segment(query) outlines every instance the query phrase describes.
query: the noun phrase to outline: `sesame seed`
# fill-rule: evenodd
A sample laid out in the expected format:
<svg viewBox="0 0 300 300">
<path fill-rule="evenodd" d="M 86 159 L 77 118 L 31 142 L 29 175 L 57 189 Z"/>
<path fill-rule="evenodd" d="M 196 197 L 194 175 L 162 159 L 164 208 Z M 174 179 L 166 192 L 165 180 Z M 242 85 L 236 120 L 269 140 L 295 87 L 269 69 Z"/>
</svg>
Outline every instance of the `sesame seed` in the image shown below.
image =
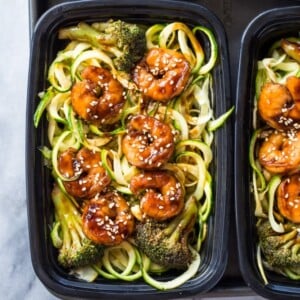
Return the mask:
<svg viewBox="0 0 300 300">
<path fill-rule="evenodd" d="M 89 208 L 88 212 L 92 213 L 96 213 L 96 208 L 94 207 L 89 207 Z M 97 221 L 97 220 L 96 219 L 96 221 Z"/>
<path fill-rule="evenodd" d="M 108 207 L 111 208 L 112 208 L 116 205 L 114 204 L 116 203 L 113 202 L 109 203 Z"/>
</svg>

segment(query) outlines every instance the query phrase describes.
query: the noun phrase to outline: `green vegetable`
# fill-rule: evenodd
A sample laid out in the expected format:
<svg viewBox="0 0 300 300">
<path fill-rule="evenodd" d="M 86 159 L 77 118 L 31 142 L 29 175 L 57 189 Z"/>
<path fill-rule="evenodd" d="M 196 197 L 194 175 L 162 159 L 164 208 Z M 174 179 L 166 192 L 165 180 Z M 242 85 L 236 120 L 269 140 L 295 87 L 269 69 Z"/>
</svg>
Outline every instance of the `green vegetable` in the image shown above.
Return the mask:
<svg viewBox="0 0 300 300">
<path fill-rule="evenodd" d="M 208 126 L 208 130 L 210 131 L 214 131 L 218 129 L 225 124 L 226 121 L 233 112 L 235 108 L 233 105 L 230 109 L 216 119 L 211 121 L 209 121 Z"/>
<path fill-rule="evenodd" d="M 55 247 L 57 247 L 59 252 L 58 257 L 58 261 L 60 265 L 66 268 L 77 268 L 90 265 L 100 260 L 103 254 L 103 246 L 95 244 L 86 237 L 82 229 L 82 223 L 81 214 L 69 198 L 55 185 L 52 192 L 52 198 L 55 212 L 56 220 L 51 233 L 52 242 Z"/>
<path fill-rule="evenodd" d="M 146 50 L 146 43 L 145 30 L 143 27 L 136 24 L 131 24 L 120 20 L 116 21 L 111 20 L 110 22 L 94 23 L 92 26 L 82 22 L 73 27 L 64 28 L 59 31 L 59 39 L 68 39 L 91 43 L 93 46 L 111 54 L 114 58 L 112 59 L 117 70 L 122 71 L 129 72 L 132 68 L 143 56 Z"/>
<path fill-rule="evenodd" d="M 249 152 L 249 161 L 252 168 L 255 173 L 256 173 L 259 180 L 260 185 L 259 190 L 262 191 L 264 190 L 266 186 L 266 182 L 264 176 L 262 172 L 257 165 L 257 163 L 255 157 L 255 147 L 257 140 L 259 137 L 261 133 L 261 132 L 260 128 L 253 133 L 250 141 Z"/>
<path fill-rule="evenodd" d="M 180 286 L 186 282 L 194 276 L 195 276 L 199 268 L 201 261 L 200 255 L 199 254 L 195 249 L 191 248 L 190 249 L 190 250 L 194 258 L 193 260 L 188 267 L 182 274 L 178 276 L 173 279 L 166 281 L 162 281 L 152 278 L 148 272 L 150 268 L 150 262 L 149 258 L 145 258 L 142 262 L 142 274 L 145 281 L 149 284 L 157 289 L 162 290 L 167 290 L 174 289 Z"/>
<path fill-rule="evenodd" d="M 193 32 L 195 35 L 198 30 L 202 32 L 206 35 L 208 39 L 210 44 L 210 48 L 211 54 L 209 59 L 205 65 L 201 66 L 200 70 L 199 71 L 200 74 L 205 74 L 211 71 L 214 66 L 215 66 L 218 56 L 218 47 L 217 42 L 215 38 L 214 34 L 210 29 L 203 26 L 195 26 L 197 27 L 193 28 Z"/>
<path fill-rule="evenodd" d="M 155 263 L 171 268 L 182 269 L 186 269 L 193 260 L 193 256 L 191 251 L 189 248 L 189 243 L 188 238 L 190 233 L 194 226 L 198 211 L 196 201 L 192 196 L 186 203 L 183 212 L 169 222 L 158 222 L 150 218 L 143 222 L 137 224 L 136 229 L 135 241 L 139 248 Z"/>
<path fill-rule="evenodd" d="M 33 121 L 34 119 L 34 124 L 35 128 L 37 128 L 39 124 L 41 117 L 44 111 L 48 105 L 51 101 L 55 94 L 52 88 L 48 88 L 46 92 L 41 95 L 41 100 L 38 105 L 34 114 Z"/>
<path fill-rule="evenodd" d="M 280 176 L 275 176 L 273 177 L 272 177 L 268 185 L 268 218 L 272 229 L 279 233 L 283 233 L 284 231 L 284 227 L 282 223 L 278 223 L 274 216 L 274 207 L 275 197 L 276 191 L 281 181 Z"/>
<path fill-rule="evenodd" d="M 285 232 L 281 233 L 275 232 L 268 221 L 264 221 L 257 225 L 257 229 L 259 237 L 261 250 L 264 255 L 266 260 L 270 266 L 277 268 L 287 268 L 293 270 L 298 267 L 298 276 L 300 273 L 300 241 L 298 237 L 298 233 L 297 229 L 293 226 L 289 224 L 285 224 Z"/>
</svg>

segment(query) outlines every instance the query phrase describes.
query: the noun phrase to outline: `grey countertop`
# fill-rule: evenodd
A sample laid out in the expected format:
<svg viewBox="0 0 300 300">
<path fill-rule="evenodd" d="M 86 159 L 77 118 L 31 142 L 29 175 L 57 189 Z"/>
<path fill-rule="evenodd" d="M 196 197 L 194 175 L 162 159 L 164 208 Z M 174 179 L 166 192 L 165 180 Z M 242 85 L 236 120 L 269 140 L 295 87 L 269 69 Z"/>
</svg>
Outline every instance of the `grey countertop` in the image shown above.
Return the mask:
<svg viewBox="0 0 300 300">
<path fill-rule="evenodd" d="M 28 13 L 28 4 L 27 0 L 6 1 L 2 0 L 2 8 L 0 12 L 1 35 L 0 50 L 0 85 L 2 92 L 0 97 L 1 101 L 0 120 L 1 131 L 0 136 L 1 150 L 1 158 L 0 167 L 1 171 L 0 196 L 1 201 L 0 220 L 0 235 L 1 239 L 0 262 L 0 299 L 53 299 L 34 274 L 31 263 L 28 239 L 27 219 L 25 185 L 25 125 L 26 103 L 27 77 L 29 57 L 29 36 Z"/>
</svg>

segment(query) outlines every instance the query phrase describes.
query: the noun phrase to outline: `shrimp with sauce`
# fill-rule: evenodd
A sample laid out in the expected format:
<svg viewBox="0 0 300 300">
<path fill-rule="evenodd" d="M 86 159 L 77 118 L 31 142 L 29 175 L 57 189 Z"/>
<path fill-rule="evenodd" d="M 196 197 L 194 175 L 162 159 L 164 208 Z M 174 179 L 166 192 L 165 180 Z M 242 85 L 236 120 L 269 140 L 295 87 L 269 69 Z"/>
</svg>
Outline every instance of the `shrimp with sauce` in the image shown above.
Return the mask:
<svg viewBox="0 0 300 300">
<path fill-rule="evenodd" d="M 282 174 L 291 173 L 299 170 L 300 166 L 300 131 L 281 132 L 283 131 L 272 131 L 272 133 L 266 136 L 259 149 L 258 154 L 258 158 L 261 165 L 268 171 L 273 174 Z"/>
<path fill-rule="evenodd" d="M 159 221 L 163 221 L 178 215 L 182 210 L 184 206 L 184 190 L 180 182 L 172 175 L 165 171 L 146 171 L 131 178 L 130 188 L 133 193 L 137 195 L 144 191 L 145 192 L 140 201 L 140 208 L 143 214 L 144 214 Z"/>
<path fill-rule="evenodd" d="M 117 192 L 109 192 L 92 199 L 87 202 L 84 207 L 82 216 L 83 224 L 83 231 L 88 238 L 96 243 L 108 246 L 118 245 L 119 244 L 130 236 L 134 229 L 134 219 L 130 211 L 130 207 L 124 198 L 120 196 Z"/>
<path fill-rule="evenodd" d="M 178 95 L 183 91 L 188 81 L 190 73 L 190 66 L 188 62 L 182 54 L 174 50 L 161 48 L 151 48 L 144 58 L 136 67 L 133 72 L 133 80 L 144 95 L 156 101 L 166 102 Z"/>
<path fill-rule="evenodd" d="M 300 223 L 300 174 L 297 173 L 283 179 L 280 184 L 277 190 L 277 204 L 280 214 L 287 219 L 295 223 Z"/>
<path fill-rule="evenodd" d="M 71 195 L 78 198 L 90 198 L 103 191 L 110 184 L 111 180 L 106 170 L 102 165 L 99 153 L 93 152 L 87 148 L 83 148 L 78 151 L 73 148 L 69 148 L 60 154 L 58 158 L 58 168 L 61 173 L 65 177 L 70 179 L 70 181 L 63 181 L 64 186 L 67 192 Z"/>
<path fill-rule="evenodd" d="M 72 87 L 71 96 L 72 106 L 75 112 L 83 119 L 97 125 L 103 125 L 112 124 L 119 120 L 121 111 L 125 103 L 124 90 L 120 82 L 116 79 L 113 76 L 107 69 L 101 67 L 87 66 L 81 74 L 82 81 L 78 82 Z"/>
<path fill-rule="evenodd" d="M 282 39 L 280 43 L 281 48 L 282 48 L 287 55 L 294 59 L 298 62 L 300 63 L 300 46 L 299 42 L 293 42 L 286 39 Z"/>
<path fill-rule="evenodd" d="M 122 141 L 122 150 L 128 161 L 135 166 L 144 169 L 151 169 L 158 168 L 169 160 L 173 153 L 174 149 L 174 137 L 172 133 L 172 130 L 169 125 L 164 123 L 153 117 L 142 115 L 137 115 L 132 117 L 127 126 L 128 133 L 124 137 Z"/>
<path fill-rule="evenodd" d="M 287 78 L 285 85 L 278 83 L 268 82 L 263 85 L 258 101 L 258 110 L 263 120 L 270 126 L 276 129 L 283 130 L 292 128 L 296 129 L 300 129 L 300 78 L 293 76 Z"/>
</svg>

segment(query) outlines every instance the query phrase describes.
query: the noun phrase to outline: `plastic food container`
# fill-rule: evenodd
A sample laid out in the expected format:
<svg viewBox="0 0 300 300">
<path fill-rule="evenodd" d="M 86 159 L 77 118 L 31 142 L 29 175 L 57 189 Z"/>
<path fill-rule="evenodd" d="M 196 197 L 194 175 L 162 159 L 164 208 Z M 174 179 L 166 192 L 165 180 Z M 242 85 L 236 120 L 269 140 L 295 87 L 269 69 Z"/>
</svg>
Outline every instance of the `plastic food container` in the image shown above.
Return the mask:
<svg viewBox="0 0 300 300">
<path fill-rule="evenodd" d="M 256 221 L 254 214 L 255 202 L 250 190 L 251 176 L 251 170 L 248 157 L 250 139 L 253 131 L 252 126 L 252 115 L 253 103 L 255 92 L 255 78 L 257 70 L 257 61 L 265 57 L 270 46 L 277 40 L 284 37 L 298 36 L 300 28 L 300 6 L 295 7 L 279 8 L 266 11 L 255 18 L 245 30 L 242 40 L 242 45 L 240 55 L 236 96 L 237 101 L 235 131 L 235 208 L 238 245 L 240 269 L 245 282 L 256 292 L 262 296 L 273 299 L 278 298 L 285 298 L 300 297 L 300 290 L 299 281 L 292 281 L 280 275 L 270 272 L 266 272 L 270 284 L 265 285 L 260 275 L 256 261 L 256 253 L 257 237 L 255 225 Z"/>
<path fill-rule="evenodd" d="M 143 296 L 149 299 L 178 298 L 206 292 L 215 286 L 223 274 L 227 261 L 227 251 L 229 202 L 231 198 L 232 186 L 232 158 L 232 136 L 231 127 L 229 122 L 215 133 L 214 160 L 211 166 L 214 179 L 214 209 L 208 225 L 208 235 L 201 253 L 201 266 L 196 276 L 179 288 L 163 292 L 159 292 L 145 283 L 142 279 L 132 282 L 105 279 L 100 277 L 93 283 L 83 282 L 71 276 L 57 264 L 56 251 L 52 245 L 49 236 L 49 228 L 52 218 L 52 208 L 50 194 L 52 187 L 52 181 L 50 172 L 43 164 L 43 160 L 38 147 L 47 143 L 46 118 L 43 119 L 38 129 L 33 127 L 33 115 L 39 100 L 37 94 L 46 88 L 47 84 L 46 76 L 48 67 L 58 51 L 62 48 L 62 42 L 57 39 L 58 28 L 76 24 L 81 21 L 91 22 L 96 21 L 106 21 L 111 18 L 139 23 L 150 24 L 162 22 L 182 21 L 191 26 L 200 24 L 211 28 L 216 36 L 220 54 L 217 65 L 213 72 L 214 82 L 215 101 L 214 105 L 215 117 L 220 115 L 230 108 L 230 87 L 226 37 L 221 23 L 212 13 L 202 6 L 186 2 L 174 1 L 106 1 L 86 1 L 70 2 L 56 6 L 49 10 L 40 18 L 33 32 L 28 88 L 27 117 L 27 133 L 26 156 L 28 217 L 32 262 L 36 274 L 49 291 L 62 298 L 98 298 L 107 297 L 127 299 L 139 298 Z M 172 279 L 174 274 L 163 275 L 162 279 Z"/>
</svg>

